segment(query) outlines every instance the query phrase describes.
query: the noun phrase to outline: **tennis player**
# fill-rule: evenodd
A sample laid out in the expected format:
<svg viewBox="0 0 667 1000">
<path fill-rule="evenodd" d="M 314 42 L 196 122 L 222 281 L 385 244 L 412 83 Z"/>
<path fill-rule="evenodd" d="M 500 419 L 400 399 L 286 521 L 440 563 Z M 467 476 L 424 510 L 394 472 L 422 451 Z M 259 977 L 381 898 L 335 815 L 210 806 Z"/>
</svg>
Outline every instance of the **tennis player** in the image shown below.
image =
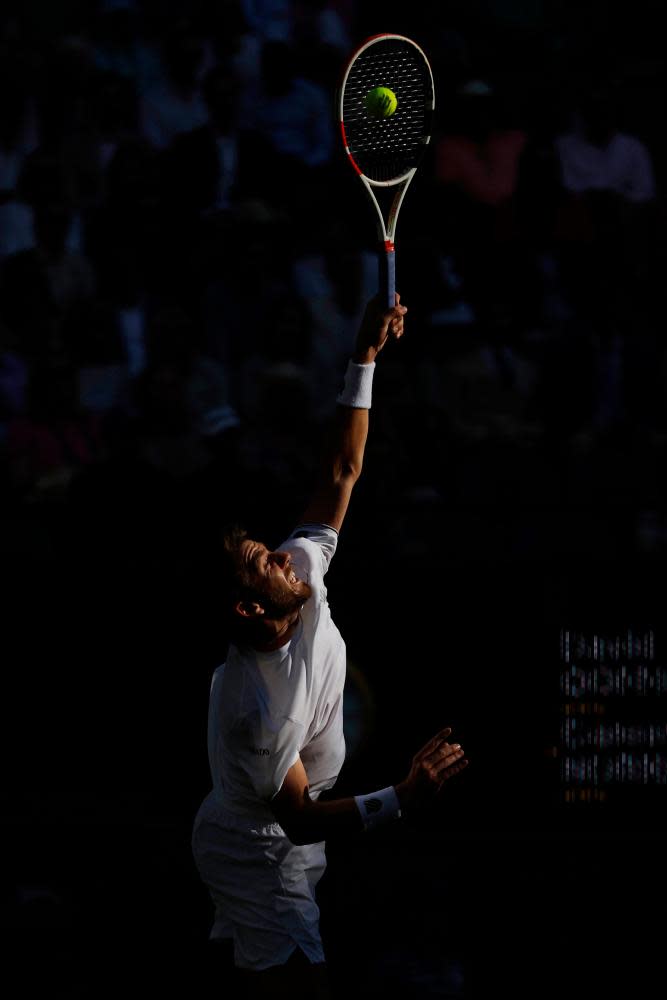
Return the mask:
<svg viewBox="0 0 667 1000">
<path fill-rule="evenodd" d="M 225 570 L 232 639 L 225 663 L 214 672 L 209 701 L 208 748 L 213 788 L 201 805 L 194 823 L 192 846 L 197 868 L 216 906 L 211 940 L 233 939 L 234 961 L 245 997 L 329 997 L 315 888 L 325 869 L 324 839 L 374 828 L 431 799 L 466 763 L 460 745 L 448 742 L 450 728 L 444 729 L 415 755 L 408 776 L 394 786 L 358 796 L 319 801 L 320 792 L 333 787 L 345 757 L 342 710 L 346 663 L 345 644 L 330 615 L 324 582 L 353 489 L 362 469 L 376 357 L 390 338 L 397 340 L 403 335 L 405 309 L 397 294 L 394 308 L 383 310 L 376 299 L 368 305 L 338 401 L 333 440 L 316 492 L 299 525 L 276 552 L 236 527 L 225 533 Z"/>
</svg>

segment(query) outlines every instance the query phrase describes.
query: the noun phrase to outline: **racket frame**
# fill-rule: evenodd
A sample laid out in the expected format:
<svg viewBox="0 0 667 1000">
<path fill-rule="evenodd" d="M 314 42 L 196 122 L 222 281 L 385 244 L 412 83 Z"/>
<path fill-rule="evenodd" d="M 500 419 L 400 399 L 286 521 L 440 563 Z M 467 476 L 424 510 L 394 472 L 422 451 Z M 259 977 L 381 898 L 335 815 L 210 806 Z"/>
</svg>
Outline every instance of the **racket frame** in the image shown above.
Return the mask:
<svg viewBox="0 0 667 1000">
<path fill-rule="evenodd" d="M 421 47 L 411 39 L 399 34 L 381 33 L 369 37 L 353 52 L 348 61 L 338 91 L 338 116 L 344 150 L 352 167 L 366 188 L 377 215 L 377 231 L 380 244 L 379 258 L 381 295 L 388 307 L 393 307 L 395 303 L 395 234 L 398 217 L 403 200 L 409 185 L 416 172 L 418 164 L 399 176 L 386 181 L 375 180 L 366 176 L 356 162 L 349 148 L 343 117 L 343 102 L 346 82 L 353 64 L 361 53 L 382 40 L 396 40 L 408 43 L 418 50 L 421 55 L 430 75 L 432 99 L 430 109 L 432 115 L 435 105 L 434 80 L 429 61 Z M 373 188 L 388 189 L 393 187 L 397 189 L 387 214 L 386 219 Z M 429 144 L 431 137 L 429 133 L 422 141 L 425 148 Z"/>
</svg>

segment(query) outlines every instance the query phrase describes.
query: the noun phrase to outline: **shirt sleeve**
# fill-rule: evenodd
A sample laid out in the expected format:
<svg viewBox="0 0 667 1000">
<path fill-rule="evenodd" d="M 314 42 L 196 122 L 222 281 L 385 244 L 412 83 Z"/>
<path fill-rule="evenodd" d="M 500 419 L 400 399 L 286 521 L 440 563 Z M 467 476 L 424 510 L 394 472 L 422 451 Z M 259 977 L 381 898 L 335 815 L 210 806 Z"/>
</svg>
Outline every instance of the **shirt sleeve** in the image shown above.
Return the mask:
<svg viewBox="0 0 667 1000">
<path fill-rule="evenodd" d="M 338 532 L 330 526 L 320 523 L 305 523 L 297 526 L 284 544 L 287 549 L 293 541 L 304 538 L 313 543 L 319 550 L 319 557 L 321 561 L 321 576 L 325 575 L 336 550 L 338 538 Z"/>
</svg>

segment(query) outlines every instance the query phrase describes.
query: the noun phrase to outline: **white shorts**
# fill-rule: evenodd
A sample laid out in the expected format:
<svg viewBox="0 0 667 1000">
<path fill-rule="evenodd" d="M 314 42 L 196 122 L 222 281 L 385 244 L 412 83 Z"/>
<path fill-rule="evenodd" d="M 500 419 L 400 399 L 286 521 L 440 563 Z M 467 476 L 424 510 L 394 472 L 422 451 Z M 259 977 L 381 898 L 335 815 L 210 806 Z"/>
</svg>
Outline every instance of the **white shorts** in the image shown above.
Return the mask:
<svg viewBox="0 0 667 1000">
<path fill-rule="evenodd" d="M 324 843 L 295 846 L 288 840 L 281 826 L 232 813 L 216 802 L 211 793 L 204 801 L 195 819 L 192 838 L 192 850 L 199 873 L 211 896 L 215 907 L 215 919 L 210 935 L 211 939 L 233 938 L 235 963 L 240 968 L 259 970 L 285 963 L 298 946 L 312 963 L 325 961 L 319 929 L 319 909 L 315 900 L 315 888 L 326 867 Z"/>
</svg>

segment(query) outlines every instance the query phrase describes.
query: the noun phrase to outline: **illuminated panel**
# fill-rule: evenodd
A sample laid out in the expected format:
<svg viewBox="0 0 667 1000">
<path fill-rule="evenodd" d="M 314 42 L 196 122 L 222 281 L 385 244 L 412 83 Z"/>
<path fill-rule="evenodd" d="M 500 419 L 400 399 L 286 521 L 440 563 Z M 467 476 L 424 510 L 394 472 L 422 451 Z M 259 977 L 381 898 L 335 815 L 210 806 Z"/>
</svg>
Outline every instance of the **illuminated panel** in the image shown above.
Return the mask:
<svg viewBox="0 0 667 1000">
<path fill-rule="evenodd" d="M 567 803 L 586 803 L 611 801 L 629 787 L 667 787 L 667 669 L 657 662 L 654 630 L 629 628 L 614 634 L 590 633 L 562 628 L 560 638 L 560 743 L 554 752 L 560 759 L 561 799 Z"/>
</svg>

